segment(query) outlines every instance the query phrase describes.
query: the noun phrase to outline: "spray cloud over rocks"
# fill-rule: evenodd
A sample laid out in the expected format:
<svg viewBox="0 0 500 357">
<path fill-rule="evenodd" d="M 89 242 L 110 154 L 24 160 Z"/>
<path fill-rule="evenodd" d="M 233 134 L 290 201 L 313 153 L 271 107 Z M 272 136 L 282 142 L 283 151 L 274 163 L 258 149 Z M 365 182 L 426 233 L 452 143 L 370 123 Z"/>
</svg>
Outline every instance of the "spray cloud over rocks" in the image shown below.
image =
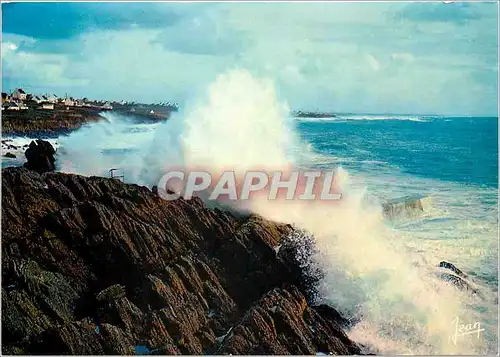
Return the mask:
<svg viewBox="0 0 500 357">
<path fill-rule="evenodd" d="M 474 321 L 479 318 L 469 306 L 468 297 L 434 277 L 431 266 L 417 266 L 399 239 L 397 233 L 387 228 L 382 221 L 379 207 L 367 205 L 364 200 L 364 192 L 349 189 L 349 174 L 340 167 L 337 171 L 339 188 L 344 192 L 344 198 L 334 205 L 313 201 L 270 201 L 259 195 L 238 208 L 251 210 L 273 220 L 291 223 L 314 236 L 316 248 L 311 260 L 316 270 L 321 270 L 322 276 L 318 288 L 318 300 L 332 304 L 357 322 L 349 333 L 354 340 L 372 346 L 377 353 L 447 354 L 485 352 L 485 341 L 471 338 L 452 340 L 453 328 L 452 322 L 457 317 L 466 321 Z M 177 167 L 193 169 L 204 168 L 216 173 L 230 169 L 240 178 L 249 170 L 286 171 L 303 164 L 313 152 L 310 145 L 301 141 L 288 112 L 288 107 L 279 101 L 272 82 L 265 79 L 254 78 L 248 71 L 235 70 L 221 75 L 208 89 L 207 97 L 182 115 L 164 123 L 136 125 L 111 113 L 106 114 L 107 120 L 86 127 L 61 140 L 56 163 L 61 171 L 90 175 L 108 176 L 109 168 L 120 167 L 125 171 L 125 181 L 151 186 L 156 185 L 164 173 Z"/>
</svg>

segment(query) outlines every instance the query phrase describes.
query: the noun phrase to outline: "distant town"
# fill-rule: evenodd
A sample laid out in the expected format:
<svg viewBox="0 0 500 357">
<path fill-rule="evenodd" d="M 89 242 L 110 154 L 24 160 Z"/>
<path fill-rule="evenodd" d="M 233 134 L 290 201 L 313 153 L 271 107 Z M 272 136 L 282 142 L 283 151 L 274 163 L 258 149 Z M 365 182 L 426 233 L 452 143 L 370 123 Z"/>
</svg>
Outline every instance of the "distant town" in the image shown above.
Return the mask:
<svg viewBox="0 0 500 357">
<path fill-rule="evenodd" d="M 68 110 L 75 107 L 106 111 L 114 110 L 123 114 L 131 114 L 141 116 L 149 116 L 158 119 L 166 119 L 171 112 L 178 111 L 178 104 L 169 102 L 163 103 L 145 104 L 133 102 L 121 101 L 114 101 L 92 100 L 85 98 L 74 98 L 68 95 L 61 97 L 54 94 L 40 94 L 28 93 L 20 87 L 10 93 L 2 92 L 2 112 L 7 111 L 26 111 L 31 110 L 52 111 L 56 109 L 66 108 Z"/>
<path fill-rule="evenodd" d="M 54 94 L 43 94 L 29 93 L 20 87 L 10 93 L 2 92 L 2 135 L 25 136 L 29 135 L 49 137 L 71 132 L 79 128 L 85 123 L 102 120 L 102 112 L 111 111 L 126 116 L 133 116 L 134 120 L 155 121 L 168 120 L 173 112 L 177 112 L 179 108 L 178 104 L 169 102 L 146 104 L 133 102 L 93 100 L 86 98 L 76 98 L 67 95 L 60 97 Z"/>
</svg>

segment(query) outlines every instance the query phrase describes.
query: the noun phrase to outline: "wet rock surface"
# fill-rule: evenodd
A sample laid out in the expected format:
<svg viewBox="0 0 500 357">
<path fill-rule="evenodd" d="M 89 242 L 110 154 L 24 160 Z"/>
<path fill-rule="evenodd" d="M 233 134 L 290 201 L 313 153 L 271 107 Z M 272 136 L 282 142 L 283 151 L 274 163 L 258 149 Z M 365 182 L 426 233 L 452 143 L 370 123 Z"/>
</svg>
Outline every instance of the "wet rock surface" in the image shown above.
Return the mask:
<svg viewBox="0 0 500 357">
<path fill-rule="evenodd" d="M 432 205 L 432 201 L 431 197 L 419 195 L 409 196 L 391 200 L 389 200 L 382 204 L 383 214 L 386 219 L 392 220 L 411 219 L 415 219 L 429 212 Z"/>
<path fill-rule="evenodd" d="M 451 270 L 454 273 L 458 276 L 463 278 L 467 278 L 467 275 L 464 273 L 453 264 L 445 261 L 441 261 L 439 264 L 439 267 Z"/>
<path fill-rule="evenodd" d="M 439 277 L 444 281 L 454 286 L 460 290 L 469 292 L 473 294 L 481 295 L 478 290 L 474 287 L 468 279 L 468 275 L 464 273 L 458 268 L 453 264 L 445 261 L 441 261 L 438 267 L 443 268 L 443 272 L 439 273 Z"/>
<path fill-rule="evenodd" d="M 257 216 L 241 216 L 216 209 L 207 209 L 199 199 L 168 201 L 162 200 L 145 187 L 124 184 L 116 180 L 50 172 L 41 174 L 23 167 L 2 169 L 2 352 L 8 354 L 158 354 L 270 353 L 313 354 L 320 352 L 338 354 L 359 353 L 359 347 L 344 334 L 345 320 L 331 307 L 312 307 L 307 303 L 311 293 L 285 241 L 293 230 L 291 226 L 269 222 Z M 280 255 L 273 248 L 281 244 L 286 247 Z"/>
<path fill-rule="evenodd" d="M 38 139 L 35 141 L 31 141 L 29 146 L 25 152 L 25 154 L 27 161 L 24 166 L 29 169 L 41 173 L 50 172 L 55 170 L 55 148 L 47 141 Z"/>
</svg>

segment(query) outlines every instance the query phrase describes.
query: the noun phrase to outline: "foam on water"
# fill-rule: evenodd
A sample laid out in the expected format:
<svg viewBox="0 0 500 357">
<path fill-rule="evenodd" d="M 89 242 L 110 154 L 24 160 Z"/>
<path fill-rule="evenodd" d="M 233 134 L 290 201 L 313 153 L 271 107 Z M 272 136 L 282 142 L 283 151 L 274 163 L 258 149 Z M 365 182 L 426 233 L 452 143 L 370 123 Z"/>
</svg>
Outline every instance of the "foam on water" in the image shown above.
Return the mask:
<svg viewBox="0 0 500 357">
<path fill-rule="evenodd" d="M 366 121 L 371 121 L 380 120 L 384 121 L 389 120 L 400 120 L 405 121 L 424 122 L 428 122 L 432 120 L 432 117 L 419 116 L 409 115 L 378 115 L 368 114 L 364 115 L 352 114 L 338 114 L 334 117 L 317 118 L 309 117 L 304 117 L 296 118 L 296 120 L 304 122 L 321 122 L 344 123 L 351 120 Z"/>
</svg>

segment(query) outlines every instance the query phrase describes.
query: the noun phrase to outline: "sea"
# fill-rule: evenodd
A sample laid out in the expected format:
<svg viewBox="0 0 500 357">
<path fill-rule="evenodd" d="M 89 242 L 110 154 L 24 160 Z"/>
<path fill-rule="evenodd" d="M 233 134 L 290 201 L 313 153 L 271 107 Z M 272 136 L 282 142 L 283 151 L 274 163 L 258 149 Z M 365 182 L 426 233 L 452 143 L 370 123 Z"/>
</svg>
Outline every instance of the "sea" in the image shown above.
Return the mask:
<svg viewBox="0 0 500 357">
<path fill-rule="evenodd" d="M 247 162 L 253 167 L 263 161 L 276 162 L 284 158 L 299 167 L 335 171 L 344 178 L 344 187 L 351 202 L 333 209 L 298 208 L 302 214 L 288 215 L 283 210 L 255 208 L 257 212 L 275 219 L 288 220 L 318 237 L 318 250 L 308 263 L 323 271 L 316 303 L 329 303 L 355 322 L 348 335 L 365 346 L 370 352 L 382 354 L 497 354 L 498 329 L 498 117 L 483 117 L 420 115 L 338 114 L 331 118 L 293 118 L 273 93 L 262 89 L 266 84 L 244 76 L 216 83 L 209 90 L 211 96 L 192 110 L 176 114 L 166 123 L 149 123 L 105 112 L 105 120 L 85 126 L 70 135 L 50 139 L 57 147 L 57 163 L 59 171 L 90 175 L 108 176 L 111 168 L 122 170 L 126 182 L 153 185 L 155 176 L 167 162 L 172 164 L 210 162 L 224 164 Z M 417 195 L 431 197 L 432 207 L 416 219 L 384 220 L 380 215 L 381 204 L 388 200 Z M 436 277 L 443 270 L 437 267 L 441 261 L 450 262 L 468 275 L 467 280 L 479 292 L 462 291 Z M 256 94 L 226 108 L 228 88 L 239 88 L 235 83 L 247 82 L 246 89 Z M 23 161 L 3 158 L 2 167 L 18 165 Z M 31 138 L 6 137 L 22 146 Z"/>
</svg>

